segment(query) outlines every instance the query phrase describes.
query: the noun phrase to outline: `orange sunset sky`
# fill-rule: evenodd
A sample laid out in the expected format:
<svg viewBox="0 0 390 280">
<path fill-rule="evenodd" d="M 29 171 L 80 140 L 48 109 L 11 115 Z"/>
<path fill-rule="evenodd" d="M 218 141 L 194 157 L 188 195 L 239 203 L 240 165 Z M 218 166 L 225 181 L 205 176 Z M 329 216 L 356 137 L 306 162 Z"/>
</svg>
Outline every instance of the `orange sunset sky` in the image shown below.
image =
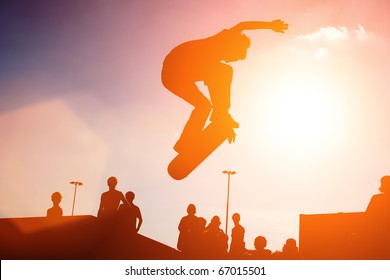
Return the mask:
<svg viewBox="0 0 390 280">
<path fill-rule="evenodd" d="M 141 209 L 144 221 L 140 233 L 175 248 L 178 235 L 177 226 L 189 203 L 197 205 L 197 215 L 210 220 L 215 215 L 219 215 L 225 228 L 227 177 L 222 170 L 234 170 L 238 173 L 231 177 L 230 216 L 237 211 L 241 216 L 241 223 L 246 229 L 245 242 L 250 250 L 257 235 L 266 236 L 270 250 L 280 249 L 287 238 L 299 238 L 299 214 L 305 214 L 365 211 L 371 196 L 378 192 L 381 176 L 390 175 L 390 53 L 390 2 L 383 0 L 361 1 L 346 0 L 246 1 L 219 0 L 195 1 L 170 0 L 164 1 L 12 1 L 0 4 L 0 200 L 0 218 L 44 216 L 51 205 L 50 195 L 57 190 L 64 196 L 61 205 L 65 215 L 71 215 L 73 196 L 72 180 L 81 181 L 85 184 L 77 190 L 75 215 L 97 215 L 101 193 L 107 190 L 106 180 L 110 175 L 118 178 L 118 190 L 136 192 L 135 202 Z M 184 180 L 176 181 L 167 174 L 166 167 L 176 154 L 172 148 L 193 108 L 164 88 L 160 78 L 162 62 L 170 50 L 182 42 L 211 36 L 242 21 L 254 20 L 269 21 L 280 18 L 290 25 L 284 35 L 268 30 L 245 31 L 251 42 L 246 60 L 232 63 L 234 70 L 231 113 L 240 124 L 234 144 L 225 143 Z M 233 224 L 229 220 L 229 235 Z"/>
</svg>

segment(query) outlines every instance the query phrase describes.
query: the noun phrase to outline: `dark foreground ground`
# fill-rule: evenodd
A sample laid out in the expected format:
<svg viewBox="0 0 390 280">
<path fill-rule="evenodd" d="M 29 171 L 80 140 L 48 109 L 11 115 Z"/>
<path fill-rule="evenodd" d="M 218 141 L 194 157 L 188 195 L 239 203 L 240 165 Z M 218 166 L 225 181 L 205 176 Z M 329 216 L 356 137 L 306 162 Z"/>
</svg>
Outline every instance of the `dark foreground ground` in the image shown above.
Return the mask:
<svg viewBox="0 0 390 280">
<path fill-rule="evenodd" d="M 142 235 L 138 234 L 132 237 L 125 233 L 115 223 L 103 223 L 93 216 L 75 216 L 73 217 L 64 217 L 59 221 L 51 221 L 44 217 L 0 219 L 0 259 L 46 259 L 63 260 L 70 259 L 74 260 L 83 259 L 88 259 L 92 260 L 97 259 L 148 259 L 161 260 L 180 259 L 180 252 L 170 247 Z"/>
</svg>

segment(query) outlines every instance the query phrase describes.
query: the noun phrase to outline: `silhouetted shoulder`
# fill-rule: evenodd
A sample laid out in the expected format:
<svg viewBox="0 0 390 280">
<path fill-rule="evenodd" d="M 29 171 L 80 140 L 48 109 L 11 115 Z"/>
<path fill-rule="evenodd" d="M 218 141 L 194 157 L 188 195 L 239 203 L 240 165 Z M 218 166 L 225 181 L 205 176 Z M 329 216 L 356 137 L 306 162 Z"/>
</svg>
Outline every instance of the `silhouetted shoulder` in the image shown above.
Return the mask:
<svg viewBox="0 0 390 280">
<path fill-rule="evenodd" d="M 134 205 L 131 207 L 133 212 L 134 212 L 134 214 L 137 218 L 141 218 L 142 217 L 141 212 L 139 207 L 135 205 Z"/>
<path fill-rule="evenodd" d="M 101 197 L 103 199 L 111 200 L 112 199 L 117 199 L 121 200 L 123 199 L 124 201 L 124 196 L 122 192 L 117 190 L 109 190 L 111 191 L 104 192 Z"/>
<path fill-rule="evenodd" d="M 63 212 L 61 208 L 59 207 L 52 207 L 47 210 L 47 217 L 50 218 L 56 218 L 61 217 L 63 216 Z"/>
<path fill-rule="evenodd" d="M 390 196 L 386 194 L 382 193 L 374 195 L 373 195 L 367 207 L 366 212 L 368 214 L 387 215 L 389 215 L 390 205 Z"/>
</svg>

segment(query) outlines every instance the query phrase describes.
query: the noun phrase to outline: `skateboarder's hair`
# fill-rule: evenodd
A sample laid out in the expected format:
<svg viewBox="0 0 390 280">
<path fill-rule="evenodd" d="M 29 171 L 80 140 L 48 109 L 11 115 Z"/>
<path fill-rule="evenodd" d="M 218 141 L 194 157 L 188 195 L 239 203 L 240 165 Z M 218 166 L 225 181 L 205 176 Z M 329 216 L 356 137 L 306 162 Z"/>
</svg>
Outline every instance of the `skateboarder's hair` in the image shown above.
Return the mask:
<svg viewBox="0 0 390 280">
<path fill-rule="evenodd" d="M 234 32 L 229 32 L 229 31 L 221 38 L 224 38 L 220 41 L 221 53 L 223 58 L 229 60 L 233 59 L 234 60 L 244 59 L 246 56 L 247 49 L 248 49 L 251 43 L 250 44 L 250 40 L 245 34 Z"/>
<path fill-rule="evenodd" d="M 227 33 L 224 37 L 224 43 L 230 48 L 232 48 L 238 50 L 246 50 L 250 47 L 251 43 L 250 38 L 246 36 L 246 35 L 242 33 L 232 32 L 227 32 Z"/>
<path fill-rule="evenodd" d="M 236 43 L 238 47 L 245 49 L 248 49 L 250 47 L 251 43 L 250 38 L 245 35 L 246 34 L 240 33 L 237 39 L 237 43 Z"/>
</svg>

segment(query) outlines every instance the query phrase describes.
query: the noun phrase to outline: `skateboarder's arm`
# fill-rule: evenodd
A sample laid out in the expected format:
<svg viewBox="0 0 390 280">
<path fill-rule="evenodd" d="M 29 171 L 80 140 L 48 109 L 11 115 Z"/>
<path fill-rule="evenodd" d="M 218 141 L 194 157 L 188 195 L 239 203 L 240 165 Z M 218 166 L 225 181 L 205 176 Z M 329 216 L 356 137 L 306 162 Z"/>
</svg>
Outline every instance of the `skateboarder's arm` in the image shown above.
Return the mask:
<svg viewBox="0 0 390 280">
<path fill-rule="evenodd" d="M 242 31 L 247 30 L 266 29 L 270 29 L 276 32 L 284 33 L 285 32 L 283 31 L 288 29 L 288 24 L 284 23 L 285 22 L 279 19 L 270 22 L 256 21 L 251 21 L 241 22 L 237 24 L 237 25 L 230 29 L 241 33 Z"/>
</svg>

